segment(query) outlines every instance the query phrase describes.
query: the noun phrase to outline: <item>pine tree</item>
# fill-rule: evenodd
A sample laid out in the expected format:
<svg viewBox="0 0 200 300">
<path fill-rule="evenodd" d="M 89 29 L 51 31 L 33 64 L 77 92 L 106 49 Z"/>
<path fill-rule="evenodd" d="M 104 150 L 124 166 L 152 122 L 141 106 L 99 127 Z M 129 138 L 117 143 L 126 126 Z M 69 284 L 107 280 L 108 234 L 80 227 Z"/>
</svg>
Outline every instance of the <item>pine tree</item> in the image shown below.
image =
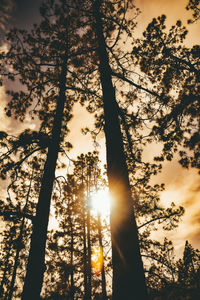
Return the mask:
<svg viewBox="0 0 200 300">
<path fill-rule="evenodd" d="M 100 170 L 97 165 L 98 161 L 98 157 L 95 152 L 84 155 L 82 153 L 74 162 L 74 169 L 73 174 L 66 177 L 66 181 L 60 182 L 60 190 L 62 191 L 60 195 L 56 193 L 53 197 L 55 204 L 55 212 L 59 227 L 49 234 L 49 240 L 47 246 L 47 271 L 45 277 L 45 284 L 44 295 L 52 295 L 56 293 L 62 296 L 67 296 L 71 298 L 81 297 L 87 299 L 94 296 L 100 289 L 101 283 L 99 276 L 95 276 L 91 268 L 91 256 L 88 250 L 92 251 L 93 248 L 99 244 L 99 239 L 97 235 L 98 228 L 97 220 L 93 215 L 91 209 L 91 204 L 88 200 L 88 189 L 92 194 L 98 185 L 95 185 L 97 173 L 100 174 Z M 63 269 L 65 265 L 67 272 L 63 277 Z M 51 284 L 51 277 L 56 279 Z M 91 279 L 91 285 L 90 287 L 88 278 Z M 103 240 L 103 233 L 101 233 L 101 239 Z M 89 222 L 85 217 L 90 218 Z M 97 180 L 100 184 L 101 179 Z M 88 222 L 90 227 L 88 231 Z M 55 270 L 56 275 L 52 272 Z M 88 214 L 89 208 L 91 212 Z M 87 292 L 90 288 L 90 293 Z"/>
<path fill-rule="evenodd" d="M 163 144 L 162 154 L 154 159 L 161 162 L 165 159 L 171 161 L 176 152 L 179 156 L 179 162 L 182 166 L 187 168 L 192 167 L 199 169 L 200 165 L 199 160 L 199 76 L 199 45 L 194 45 L 190 48 L 185 46 L 184 43 L 188 33 L 187 29 L 179 19 L 168 31 L 166 28 L 166 15 L 161 16 L 153 19 L 144 32 L 143 37 L 140 41 L 138 40 L 133 48 L 133 61 L 139 64 L 142 73 L 147 75 L 145 82 L 146 86 L 152 86 L 152 91 L 153 99 L 146 106 L 146 110 L 153 115 L 156 122 L 152 128 L 151 134 L 157 137 Z"/>
<path fill-rule="evenodd" d="M 147 41 L 143 41 L 144 47 L 135 47 L 132 53 L 120 51 L 124 34 L 132 40 L 132 31 L 136 24 L 125 16 L 131 1 L 125 3 L 106 1 L 48 1 L 40 8 L 43 19 L 41 25 L 35 25 L 31 33 L 14 30 L 7 36 L 12 46 L 7 54 L 3 54 L 9 69 L 4 70 L 4 65 L 1 66 L 3 75 L 12 80 L 19 75 L 21 84 L 26 87 L 26 91 L 17 92 L 13 91 L 8 92 L 10 99 L 6 112 L 8 116 L 13 115 L 23 121 L 26 111 L 33 108 L 32 116 L 37 115 L 41 122 L 39 133 L 27 131 L 18 138 L 4 157 L 5 167 L 0 175 L 6 178 L 6 170 L 19 164 L 10 156 L 23 148 L 20 164 L 28 157 L 39 150 L 47 154 L 34 226 L 23 299 L 30 297 L 30 292 L 34 290 L 34 299 L 39 299 L 44 269 L 44 261 L 46 237 L 51 199 L 57 159 L 67 128 L 67 122 L 71 117 L 70 113 L 74 99 L 70 94 L 66 102 L 66 91 L 74 92 L 81 104 L 86 104 L 89 112 L 96 112 L 96 127 L 100 130 L 104 128 L 106 142 L 108 182 L 115 204 L 111 211 L 111 219 L 113 283 L 113 299 L 131 299 L 135 297 L 147 299 L 145 280 L 140 251 L 142 240 L 139 236 L 135 218 L 142 205 L 138 205 L 137 197 L 133 198 L 138 192 L 137 185 L 144 184 L 143 193 L 148 193 L 148 184 L 151 174 L 157 174 L 161 166 L 143 163 L 141 158 L 142 148 L 145 143 L 154 139 L 154 134 L 164 142 L 164 156 L 170 160 L 173 152 L 183 136 L 183 131 L 178 120 L 178 109 L 185 113 L 185 108 L 190 109 L 191 117 L 187 126 L 192 127 L 196 121 L 197 111 L 195 104 L 197 99 L 197 86 L 188 74 L 184 79 L 184 84 L 177 85 L 177 79 L 182 68 L 177 69 L 177 63 L 188 73 L 192 72 L 198 80 L 198 47 L 194 47 L 190 54 L 186 48 L 179 48 L 180 57 L 174 57 L 175 46 L 171 51 L 162 44 L 162 31 L 164 27 L 165 17 L 154 20 L 147 30 Z M 90 248 L 90 211 L 86 219 L 83 212 L 83 227 L 85 267 L 87 271 L 85 277 L 85 297 L 91 298 L 91 283 L 90 250 L 86 253 L 86 244 Z M 154 86 L 152 91 L 147 84 L 136 84 L 132 78 L 133 72 L 130 66 L 132 61 L 140 64 L 141 70 L 154 79 L 159 70 L 160 77 L 155 80 L 162 85 L 162 92 Z M 185 159 L 185 153 L 180 153 L 183 165 L 198 166 L 198 133 L 192 131 L 192 138 L 184 137 L 184 145 L 194 151 L 194 157 L 188 160 Z M 165 212 L 161 209 L 156 209 L 153 220 L 148 219 L 145 225 L 151 224 L 158 220 L 167 220 L 171 218 L 176 222 L 183 210 Z M 177 41 L 182 41 L 187 33 L 179 22 L 170 32 L 168 38 L 173 40 L 172 45 Z M 186 106 L 167 97 L 174 84 L 183 88 L 180 99 L 186 100 Z M 148 132 L 146 140 L 140 133 L 144 128 L 146 120 L 157 122 L 152 131 Z M 164 110 L 160 110 L 155 118 L 158 103 L 164 103 L 163 108 L 169 106 L 169 102 L 177 105 L 163 118 Z M 159 53 L 152 58 L 153 51 L 163 48 L 167 64 L 160 69 Z M 136 96 L 136 91 L 128 93 L 118 85 L 118 81 L 141 90 Z M 155 102 L 151 99 L 144 103 L 140 97 L 143 92 L 157 98 Z M 152 212 L 148 205 L 143 205 L 141 215 Z M 192 63 L 182 59 L 186 54 L 191 55 Z M 133 110 L 128 107 L 133 100 L 138 108 Z M 142 177 L 138 176 L 138 164 L 143 165 L 140 169 L 143 173 Z M 172 120 L 172 125 L 167 133 L 163 130 Z M 194 87 L 192 96 L 189 91 L 190 87 Z M 131 139 L 131 133 L 135 133 L 135 139 Z M 70 277 L 72 287 L 74 273 Z M 73 253 L 71 245 L 71 258 L 73 262 Z M 176 70 L 171 78 L 172 70 Z M 150 86 L 156 82 L 151 80 Z M 74 244 L 73 238 L 70 245 Z"/>
<path fill-rule="evenodd" d="M 51 197 L 55 173 L 56 163 L 62 139 L 63 130 L 66 130 L 66 124 L 61 122 L 67 121 L 71 118 L 70 111 L 72 101 L 66 102 L 66 82 L 68 53 L 69 43 L 68 39 L 69 29 L 68 18 L 60 14 L 55 24 L 49 22 L 45 17 L 46 7 L 43 5 L 43 13 L 44 21 L 33 29 L 31 35 L 25 31 L 21 31 L 13 30 L 8 37 L 12 41 L 12 45 L 6 56 L 9 65 L 15 69 L 23 86 L 26 86 L 28 92 L 17 92 L 13 91 L 9 92 L 11 99 L 8 105 L 7 111 L 7 115 L 11 115 L 11 111 L 17 116 L 15 117 L 23 120 L 27 109 L 35 102 L 37 107 L 37 100 L 40 108 L 34 112 L 41 120 L 41 131 L 47 131 L 49 136 L 49 141 L 47 149 L 47 157 L 44 168 L 36 214 L 34 221 L 27 271 L 22 298 L 27 299 L 31 297 L 35 299 L 39 299 L 39 295 L 41 290 L 44 270 L 44 260 L 46 239 Z M 8 71 L 7 75 L 10 80 L 14 79 L 13 75 Z M 59 51 L 59 57 L 57 54 L 57 48 L 60 38 Z M 48 2 L 49 10 L 53 9 Z M 62 11 L 64 5 L 59 7 Z M 45 109 L 50 108 L 49 112 Z M 69 12 L 64 11 L 67 15 Z M 12 47 L 15 43 L 16 47 Z"/>
</svg>

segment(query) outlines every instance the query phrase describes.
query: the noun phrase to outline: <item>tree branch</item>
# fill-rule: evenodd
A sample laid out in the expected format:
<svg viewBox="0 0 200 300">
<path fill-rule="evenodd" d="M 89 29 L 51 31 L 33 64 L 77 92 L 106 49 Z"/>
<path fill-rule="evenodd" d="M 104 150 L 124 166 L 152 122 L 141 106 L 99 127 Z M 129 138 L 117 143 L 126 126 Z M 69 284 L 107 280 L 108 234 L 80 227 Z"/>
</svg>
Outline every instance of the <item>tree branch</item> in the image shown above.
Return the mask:
<svg viewBox="0 0 200 300">
<path fill-rule="evenodd" d="M 35 216 L 25 213 L 21 212 L 17 212 L 9 210 L 3 210 L 5 211 L 0 211 L 0 216 L 8 217 L 11 216 L 16 216 L 21 218 L 24 217 L 31 220 L 32 221 L 34 220 Z"/>
<path fill-rule="evenodd" d="M 173 212 L 173 213 L 167 216 L 166 215 L 164 216 L 157 217 L 150 220 L 139 226 L 138 225 L 138 229 L 139 229 L 153 222 L 164 219 L 167 219 L 175 215 L 178 215 L 178 212 Z"/>
<path fill-rule="evenodd" d="M 136 88 L 144 91 L 152 95 L 153 96 L 160 98 L 162 98 L 160 97 L 162 96 L 157 93 L 146 88 L 142 87 L 142 86 L 135 83 L 131 80 L 122 75 L 123 74 L 117 73 L 111 70 L 111 75 L 116 77 L 130 84 Z"/>
</svg>

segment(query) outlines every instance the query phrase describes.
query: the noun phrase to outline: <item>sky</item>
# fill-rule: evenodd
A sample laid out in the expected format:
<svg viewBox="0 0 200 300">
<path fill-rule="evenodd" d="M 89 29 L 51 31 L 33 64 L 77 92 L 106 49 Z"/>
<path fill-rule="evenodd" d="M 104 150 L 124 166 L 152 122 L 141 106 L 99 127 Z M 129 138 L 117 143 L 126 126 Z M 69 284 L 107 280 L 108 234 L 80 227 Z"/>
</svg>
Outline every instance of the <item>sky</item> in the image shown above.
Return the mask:
<svg viewBox="0 0 200 300">
<path fill-rule="evenodd" d="M 23 27 L 29 25 L 28 26 L 37 21 L 37 19 L 39 16 L 39 11 L 38 9 L 40 5 L 43 2 L 40 0 L 33 0 L 35 1 L 29 0 L 9 0 L 5 1 L 1 1 L 1 3 L 7 2 L 10 6 L 12 8 L 10 11 L 11 17 L 9 20 L 9 24 L 16 25 L 19 27 Z"/>
<path fill-rule="evenodd" d="M 200 248 L 200 206 L 199 202 L 200 196 L 200 185 L 199 176 L 196 170 L 192 169 L 188 170 L 183 168 L 177 163 L 176 157 L 172 162 L 164 162 L 163 166 L 163 170 L 161 174 L 153 179 L 153 183 L 164 182 L 166 186 L 166 190 L 160 194 L 161 200 L 164 206 L 174 201 L 175 204 L 184 206 L 186 212 L 178 228 L 172 232 L 157 232 L 157 236 L 162 240 L 165 235 L 174 242 L 177 255 L 181 255 L 186 239 L 196 248 Z M 191 18 L 191 13 L 185 10 L 188 1 L 183 0 L 134 0 L 135 5 L 140 8 L 142 12 L 138 18 L 138 25 L 136 31 L 136 36 L 141 36 L 142 32 L 153 17 L 156 17 L 162 14 L 166 14 L 168 26 L 175 23 L 180 18 L 186 25 L 187 19 Z M 12 11 L 8 22 L 1 30 L 9 27 L 16 26 L 22 28 L 30 28 L 31 24 L 39 20 L 38 8 L 42 0 L 9 0 L 8 2 L 12 4 Z M 85 153 L 91 150 L 93 146 L 93 141 L 88 141 L 87 137 L 81 134 L 80 129 L 80 120 L 84 115 L 85 122 L 84 127 L 91 126 L 93 120 L 91 115 L 85 113 L 84 109 L 76 105 L 74 109 L 74 117 L 71 122 L 70 126 L 71 130 L 69 137 L 75 145 L 78 140 L 78 150 L 74 149 L 70 155 L 74 157 L 81 152 Z M 3 108 L 0 111 L 0 130 L 9 130 L 11 133 L 15 127 L 19 133 L 24 126 L 12 121 L 3 115 Z M 186 41 L 187 47 L 199 42 L 200 23 L 189 26 L 189 34 Z M 159 151 L 160 147 L 156 144 L 146 148 L 144 154 L 146 160 L 151 159 L 155 153 Z M 105 162 L 104 139 L 102 134 L 98 139 L 100 146 L 97 150 L 101 153 L 101 159 Z M 5 106 L 6 100 L 4 87 L 0 87 L 0 103 L 1 107 Z M 28 117 L 25 124 L 34 130 L 34 125 Z M 0 0 L 0 11 L 2 8 Z M 2 14 L 0 12 L 0 23 Z"/>
</svg>

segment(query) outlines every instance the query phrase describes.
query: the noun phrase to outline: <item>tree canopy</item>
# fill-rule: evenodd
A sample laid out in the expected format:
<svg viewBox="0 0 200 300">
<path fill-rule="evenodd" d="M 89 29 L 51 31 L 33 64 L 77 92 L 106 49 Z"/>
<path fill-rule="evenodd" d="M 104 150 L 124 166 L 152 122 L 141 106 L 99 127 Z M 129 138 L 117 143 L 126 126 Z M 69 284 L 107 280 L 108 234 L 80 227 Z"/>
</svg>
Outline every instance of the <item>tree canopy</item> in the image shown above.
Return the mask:
<svg viewBox="0 0 200 300">
<path fill-rule="evenodd" d="M 35 131 L 27 128 L 17 135 L 0 131 L 1 154 L 0 159 L 1 170 L 0 175 L 7 188 L 7 194 L 0 202 L 4 226 L 2 242 L 2 265 L 0 291 L 4 299 L 12 299 L 13 295 L 24 300 L 77 298 L 88 300 L 95 299 L 131 300 L 135 297 L 141 299 L 164 297 L 171 287 L 177 296 L 180 286 L 191 290 L 191 295 L 199 293 L 199 252 L 186 242 L 182 260 L 176 261 L 172 242 L 165 238 L 162 242 L 154 240 L 151 235 L 156 230 L 170 231 L 176 228 L 184 212 L 184 208 L 173 203 L 165 209 L 160 202 L 160 194 L 164 189 L 164 184 L 151 184 L 151 178 L 161 172 L 163 160 L 171 161 L 177 152 L 182 166 L 200 169 L 199 154 L 199 45 L 194 45 L 190 48 L 185 46 L 184 41 L 188 32 L 180 20 L 168 30 L 165 15 L 153 19 L 139 40 L 133 37 L 139 11 L 131 1 L 84 0 L 80 1 L 45 0 L 40 9 L 41 22 L 33 25 L 31 30 L 13 29 L 7 34 L 7 50 L 1 52 L 0 81 L 7 86 L 7 105 L 4 110 L 7 116 L 25 124 L 28 115 L 35 124 Z M 101 131 L 105 134 L 106 152 L 106 170 L 103 174 L 97 152 L 83 153 L 72 161 L 72 172 L 66 174 L 66 159 L 72 146 L 68 138 L 70 120 L 73 116 L 74 103 L 84 106 L 95 118 L 94 129 L 84 128 L 85 133 L 91 132 L 94 140 Z M 93 215 L 91 208 L 92 194 L 109 186 L 111 197 L 110 219 Z M 144 160 L 143 153 L 146 146 L 158 142 L 163 145 L 162 153 L 151 162 Z M 190 0 L 186 8 L 193 10 L 193 19 L 189 23 L 199 20 L 199 1 Z M 47 230 L 51 215 L 56 223 L 55 228 Z M 101 267 L 95 272 L 94 261 Z"/>
</svg>

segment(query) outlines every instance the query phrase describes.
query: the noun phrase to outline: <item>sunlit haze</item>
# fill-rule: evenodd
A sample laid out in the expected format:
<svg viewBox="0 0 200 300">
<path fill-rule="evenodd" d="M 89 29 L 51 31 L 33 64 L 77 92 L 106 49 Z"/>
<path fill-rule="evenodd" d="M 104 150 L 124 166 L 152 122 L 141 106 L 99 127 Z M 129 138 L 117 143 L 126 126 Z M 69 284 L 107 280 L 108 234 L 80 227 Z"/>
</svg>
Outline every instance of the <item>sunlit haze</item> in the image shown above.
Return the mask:
<svg viewBox="0 0 200 300">
<path fill-rule="evenodd" d="M 104 188 L 106 189 L 100 190 L 99 190 L 96 192 L 91 194 L 91 207 L 92 211 L 96 214 L 100 214 L 103 218 L 104 217 L 109 215 L 111 199 L 110 196 L 108 189 Z"/>
</svg>

